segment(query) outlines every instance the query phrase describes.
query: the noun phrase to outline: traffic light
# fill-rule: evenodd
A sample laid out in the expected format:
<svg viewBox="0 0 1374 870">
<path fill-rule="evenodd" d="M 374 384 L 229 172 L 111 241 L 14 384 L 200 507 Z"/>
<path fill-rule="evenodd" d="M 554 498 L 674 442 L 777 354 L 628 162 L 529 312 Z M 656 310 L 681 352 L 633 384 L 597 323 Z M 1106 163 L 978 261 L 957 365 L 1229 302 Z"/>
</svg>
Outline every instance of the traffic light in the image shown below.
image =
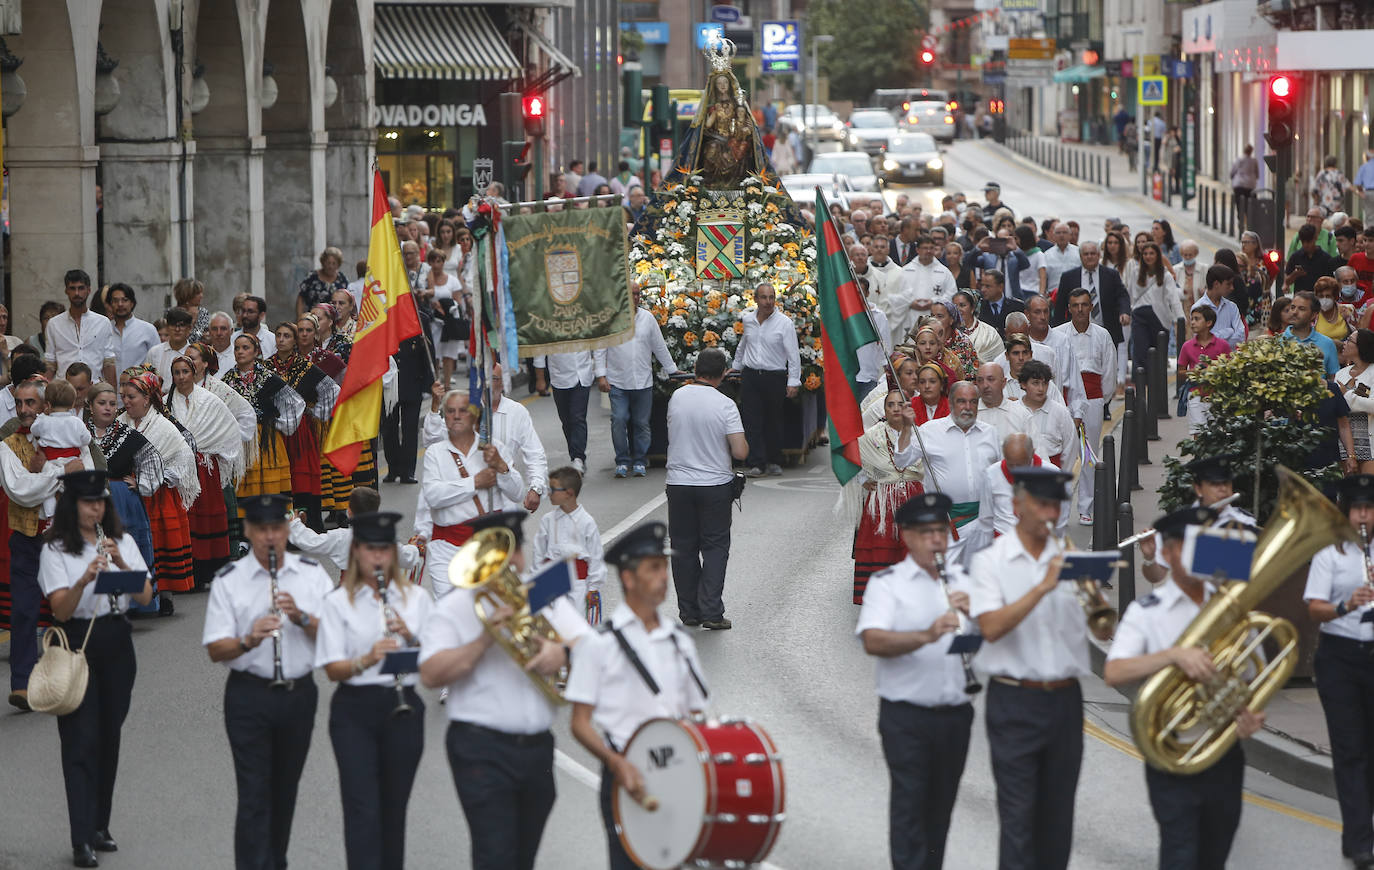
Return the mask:
<svg viewBox="0 0 1374 870">
<path fill-rule="evenodd" d="M 1005 104 L 1004 100 L 997 98 L 990 99 L 988 104 L 990 114 L 1002 114 L 1005 110 Z"/>
<path fill-rule="evenodd" d="M 1277 75 L 1270 78 L 1267 91 L 1267 106 L 1268 126 L 1265 140 L 1277 152 L 1290 147 L 1294 137 L 1294 125 L 1296 113 L 1294 88 L 1292 79 L 1284 75 Z"/>
<path fill-rule="evenodd" d="M 638 130 L 643 121 L 642 72 L 642 65 L 638 60 L 626 62 L 623 66 L 622 71 L 623 107 L 622 126 Z"/>
<path fill-rule="evenodd" d="M 528 94 L 523 97 L 522 104 L 522 113 L 524 121 L 524 129 L 526 134 L 533 137 L 541 137 L 545 135 L 546 97 L 542 94 Z"/>
<path fill-rule="evenodd" d="M 673 120 L 669 88 L 665 84 L 654 85 L 652 92 L 652 105 L 651 114 L 652 124 L 656 127 L 672 126 Z"/>
<path fill-rule="evenodd" d="M 936 55 L 934 51 L 930 49 L 921 49 L 919 56 L 920 64 L 924 67 L 930 67 L 935 63 Z"/>
</svg>

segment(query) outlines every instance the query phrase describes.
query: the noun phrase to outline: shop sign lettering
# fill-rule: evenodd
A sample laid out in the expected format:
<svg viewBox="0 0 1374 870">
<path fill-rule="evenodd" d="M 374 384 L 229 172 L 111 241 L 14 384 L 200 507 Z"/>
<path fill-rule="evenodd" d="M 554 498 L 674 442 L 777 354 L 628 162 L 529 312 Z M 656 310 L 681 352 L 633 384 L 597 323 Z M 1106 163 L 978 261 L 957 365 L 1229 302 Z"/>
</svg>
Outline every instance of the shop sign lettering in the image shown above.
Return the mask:
<svg viewBox="0 0 1374 870">
<path fill-rule="evenodd" d="M 395 127 L 414 127 L 487 126 L 487 120 L 484 108 L 481 104 L 448 104 L 442 105 L 431 104 L 427 105 L 379 105 L 374 108 L 374 126 Z"/>
</svg>

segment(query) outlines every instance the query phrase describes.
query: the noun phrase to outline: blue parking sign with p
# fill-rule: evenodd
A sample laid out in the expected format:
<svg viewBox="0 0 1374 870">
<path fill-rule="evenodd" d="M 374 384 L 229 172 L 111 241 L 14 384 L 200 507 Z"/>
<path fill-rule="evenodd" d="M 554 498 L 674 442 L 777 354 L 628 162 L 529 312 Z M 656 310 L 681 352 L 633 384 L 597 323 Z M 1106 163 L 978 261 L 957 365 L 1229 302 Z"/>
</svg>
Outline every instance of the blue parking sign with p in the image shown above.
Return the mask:
<svg viewBox="0 0 1374 870">
<path fill-rule="evenodd" d="M 760 56 L 764 73 L 798 72 L 801 51 L 799 23 L 795 20 L 782 20 L 780 21 L 763 21 L 761 30 L 762 42 Z"/>
</svg>

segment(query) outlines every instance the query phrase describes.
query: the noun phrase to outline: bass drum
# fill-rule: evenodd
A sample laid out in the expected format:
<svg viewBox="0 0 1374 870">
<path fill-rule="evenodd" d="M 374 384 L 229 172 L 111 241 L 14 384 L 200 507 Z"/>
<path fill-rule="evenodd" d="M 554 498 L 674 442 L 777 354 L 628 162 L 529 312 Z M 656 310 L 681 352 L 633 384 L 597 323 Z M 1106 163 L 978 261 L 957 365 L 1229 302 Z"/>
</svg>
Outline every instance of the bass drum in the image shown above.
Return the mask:
<svg viewBox="0 0 1374 870">
<path fill-rule="evenodd" d="M 647 720 L 635 733 L 625 749 L 625 756 L 643 774 L 651 810 L 636 802 L 621 787 L 614 790 L 613 809 L 621 842 L 630 857 L 647 870 L 671 870 L 685 864 L 700 866 L 722 865 L 739 866 L 762 862 L 776 842 L 784 818 L 785 786 L 780 756 L 771 738 L 761 727 L 745 719 L 658 719 Z"/>
</svg>

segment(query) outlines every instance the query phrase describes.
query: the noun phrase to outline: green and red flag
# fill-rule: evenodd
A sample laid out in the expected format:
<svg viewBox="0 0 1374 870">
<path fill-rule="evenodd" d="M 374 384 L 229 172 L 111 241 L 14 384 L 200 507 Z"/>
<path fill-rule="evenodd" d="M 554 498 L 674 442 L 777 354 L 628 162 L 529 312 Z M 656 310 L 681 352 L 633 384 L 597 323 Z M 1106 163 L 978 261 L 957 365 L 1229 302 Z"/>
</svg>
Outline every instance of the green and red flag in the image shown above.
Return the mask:
<svg viewBox="0 0 1374 870">
<path fill-rule="evenodd" d="M 824 196 L 818 188 L 816 194 L 816 214 L 821 223 L 818 241 L 818 303 L 822 333 L 824 388 L 827 409 L 832 470 L 842 486 L 860 470 L 861 465 L 857 440 L 864 430 L 860 407 L 863 396 L 857 381 L 860 365 L 857 354 L 859 347 L 879 341 L 862 293 L 853 276 L 847 254 L 834 221 L 827 218 L 829 211 Z"/>
</svg>

